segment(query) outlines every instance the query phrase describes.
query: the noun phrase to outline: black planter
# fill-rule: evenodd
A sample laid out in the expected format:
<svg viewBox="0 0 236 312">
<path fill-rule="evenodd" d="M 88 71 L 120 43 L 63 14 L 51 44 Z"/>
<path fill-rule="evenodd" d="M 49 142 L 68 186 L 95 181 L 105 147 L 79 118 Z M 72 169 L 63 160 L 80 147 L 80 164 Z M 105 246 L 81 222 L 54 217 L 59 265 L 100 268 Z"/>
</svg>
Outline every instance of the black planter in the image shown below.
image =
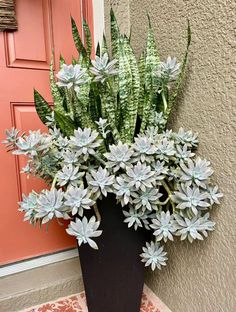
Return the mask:
<svg viewBox="0 0 236 312">
<path fill-rule="evenodd" d="M 95 239 L 100 250 L 94 250 L 86 244 L 79 247 L 79 253 L 88 307 L 89 312 L 139 312 L 144 281 L 144 266 L 141 262 L 139 256 L 142 251 L 142 247 L 145 243 L 145 231 L 141 229 L 137 231 L 128 228 L 126 224 L 123 222 L 124 218 L 121 207 L 116 202 L 115 197 L 109 196 L 98 203 L 99 209 L 101 216 L 101 228 L 103 232 L 101 236 Z"/>
</svg>

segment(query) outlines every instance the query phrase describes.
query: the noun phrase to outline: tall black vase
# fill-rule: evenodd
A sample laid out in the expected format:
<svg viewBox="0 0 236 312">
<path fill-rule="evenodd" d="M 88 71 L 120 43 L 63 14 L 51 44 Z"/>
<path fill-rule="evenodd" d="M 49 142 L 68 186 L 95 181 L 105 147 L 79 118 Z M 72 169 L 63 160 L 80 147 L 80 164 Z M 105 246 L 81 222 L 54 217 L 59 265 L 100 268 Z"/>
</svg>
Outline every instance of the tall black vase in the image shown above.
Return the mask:
<svg viewBox="0 0 236 312">
<path fill-rule="evenodd" d="M 102 236 L 95 238 L 100 250 L 94 250 L 86 244 L 79 247 L 79 255 L 81 264 L 84 283 L 87 302 L 89 312 L 139 312 L 144 281 L 144 266 L 140 261 L 140 254 L 145 241 L 145 231 L 141 229 L 136 231 L 128 228 L 123 221 L 124 217 L 121 206 L 117 204 L 114 196 L 110 195 L 98 203 L 99 211 L 101 215 L 101 223 L 100 227 L 103 231 Z"/>
</svg>

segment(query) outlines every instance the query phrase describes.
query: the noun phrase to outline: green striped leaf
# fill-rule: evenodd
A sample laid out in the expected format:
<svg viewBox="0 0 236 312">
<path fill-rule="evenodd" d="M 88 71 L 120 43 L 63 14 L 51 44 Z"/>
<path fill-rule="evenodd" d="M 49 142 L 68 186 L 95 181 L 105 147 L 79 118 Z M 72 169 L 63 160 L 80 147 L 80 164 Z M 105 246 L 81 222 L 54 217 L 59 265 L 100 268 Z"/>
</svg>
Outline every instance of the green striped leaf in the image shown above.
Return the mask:
<svg viewBox="0 0 236 312">
<path fill-rule="evenodd" d="M 138 66 L 137 61 L 131 46 L 128 38 L 126 36 L 124 39 L 124 49 L 128 62 L 130 68 L 131 78 L 131 95 L 128 108 L 127 108 L 129 112 L 130 124 L 129 123 L 130 129 L 130 133 L 132 140 L 135 134 L 135 133 L 137 118 L 139 102 L 140 83 L 140 79 Z"/>
<path fill-rule="evenodd" d="M 139 66 L 140 85 L 139 99 L 138 114 L 141 120 L 142 120 L 143 113 L 143 109 L 145 100 L 145 55 L 143 51 L 140 57 L 138 66 Z"/>
<path fill-rule="evenodd" d="M 110 14 L 111 32 L 111 39 L 112 53 L 112 57 L 114 58 L 118 58 L 119 48 L 120 32 L 119 28 L 114 12 L 112 8 L 111 7 Z"/>
<path fill-rule="evenodd" d="M 143 117 L 141 127 L 141 131 L 143 131 L 147 126 L 149 122 L 153 123 L 154 119 L 155 107 L 155 103 L 153 103 L 153 97 L 155 90 L 155 86 L 153 77 L 153 73 L 154 71 L 157 67 L 160 62 L 160 61 L 157 50 L 153 31 L 151 26 L 150 17 L 148 16 L 149 23 L 149 27 L 147 41 L 146 53 L 145 68 L 145 91 L 147 95 L 146 100 L 143 107 Z"/>
<path fill-rule="evenodd" d="M 52 112 L 52 110 L 46 101 L 38 91 L 34 89 L 34 97 L 35 107 L 38 115 L 41 120 L 44 124 L 46 124 L 48 120 L 47 121 L 47 117 L 50 117 Z"/>
<path fill-rule="evenodd" d="M 189 49 L 191 42 L 191 28 L 189 20 L 187 22 L 187 45 L 186 50 L 182 64 L 181 69 L 181 71 L 177 80 L 176 80 L 174 88 L 169 100 L 168 107 L 165 116 L 167 120 L 169 116 L 172 108 L 175 102 L 181 88 L 182 83 L 183 81 L 187 63 L 188 59 Z"/>
<path fill-rule="evenodd" d="M 54 111 L 55 121 L 57 125 L 63 134 L 68 137 L 74 133 L 75 126 L 72 119 L 68 116 L 66 116 L 58 111 Z"/>
<path fill-rule="evenodd" d="M 53 68 L 54 66 L 53 60 L 53 56 L 52 55 L 50 66 L 50 84 L 51 92 L 53 99 L 54 105 L 54 109 L 61 112 L 61 113 L 65 113 L 65 110 L 63 104 L 63 97 L 60 92 L 55 80 Z"/>
<path fill-rule="evenodd" d="M 83 26 L 85 37 L 86 47 L 87 57 L 88 61 L 90 61 L 90 57 L 92 49 L 92 44 L 91 33 L 88 25 L 86 21 L 84 19 L 83 21 Z"/>
<path fill-rule="evenodd" d="M 130 103 L 129 103 L 131 96 L 130 97 L 131 92 L 132 82 L 132 77 L 131 73 L 128 59 L 126 55 L 125 54 L 124 46 L 124 42 L 123 38 L 120 39 L 119 50 L 119 90 L 120 108 L 121 112 L 120 117 L 120 127 L 119 129 L 121 133 L 121 137 L 123 141 L 129 142 L 131 141 L 130 122 Z"/>
<path fill-rule="evenodd" d="M 73 18 L 71 17 L 72 34 L 73 36 L 74 42 L 77 50 L 79 54 L 83 54 L 81 55 L 86 58 L 87 54 L 86 50 L 83 44 L 77 27 L 75 22 Z"/>
</svg>

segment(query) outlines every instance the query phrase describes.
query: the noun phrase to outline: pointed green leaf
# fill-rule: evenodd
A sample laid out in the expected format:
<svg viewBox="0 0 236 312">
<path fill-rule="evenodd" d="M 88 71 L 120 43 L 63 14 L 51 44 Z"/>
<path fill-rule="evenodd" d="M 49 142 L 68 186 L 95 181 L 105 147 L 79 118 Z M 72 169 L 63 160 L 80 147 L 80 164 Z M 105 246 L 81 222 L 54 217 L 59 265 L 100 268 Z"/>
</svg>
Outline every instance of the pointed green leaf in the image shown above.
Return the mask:
<svg viewBox="0 0 236 312">
<path fill-rule="evenodd" d="M 62 114 L 58 111 L 54 111 L 55 116 L 55 120 L 57 125 L 63 134 L 67 136 L 73 135 L 75 127 L 73 121 L 69 116 L 64 116 L 66 115 Z"/>
<path fill-rule="evenodd" d="M 90 60 L 90 57 L 92 49 L 92 44 L 91 33 L 88 25 L 86 21 L 84 19 L 83 21 L 83 27 L 85 36 L 86 48 L 87 55 L 87 59 Z"/>
<path fill-rule="evenodd" d="M 110 14 L 111 32 L 111 39 L 112 53 L 112 57 L 114 58 L 118 58 L 119 47 L 120 33 L 119 27 L 113 10 L 111 7 Z"/>
<path fill-rule="evenodd" d="M 138 66 L 136 58 L 129 41 L 127 37 L 125 37 L 124 40 L 124 49 L 128 62 L 130 68 L 131 80 L 131 90 L 130 88 L 131 93 L 130 100 L 128 104 L 127 110 L 129 111 L 129 116 L 130 120 L 129 124 L 131 139 L 133 139 L 135 133 L 137 118 L 139 102 L 140 83 L 140 79 Z"/>
<path fill-rule="evenodd" d="M 38 91 L 34 89 L 34 100 L 37 113 L 39 117 L 44 124 L 48 121 L 46 117 L 50 117 L 52 112 L 52 110 L 44 98 L 40 95 Z"/>
<path fill-rule="evenodd" d="M 187 45 L 186 50 L 182 64 L 181 69 L 181 71 L 177 80 L 176 80 L 174 88 L 169 100 L 168 107 L 167 111 L 165 115 L 166 119 L 168 119 L 169 115 L 177 97 L 179 93 L 183 80 L 185 72 L 188 59 L 189 49 L 191 42 L 191 28 L 189 20 L 187 22 Z"/>
<path fill-rule="evenodd" d="M 71 16 L 71 23 L 72 29 L 72 33 L 75 45 L 79 54 L 83 54 L 81 55 L 86 58 L 87 54 L 86 50 L 83 44 L 77 27 L 75 22 L 73 18 Z"/>
</svg>

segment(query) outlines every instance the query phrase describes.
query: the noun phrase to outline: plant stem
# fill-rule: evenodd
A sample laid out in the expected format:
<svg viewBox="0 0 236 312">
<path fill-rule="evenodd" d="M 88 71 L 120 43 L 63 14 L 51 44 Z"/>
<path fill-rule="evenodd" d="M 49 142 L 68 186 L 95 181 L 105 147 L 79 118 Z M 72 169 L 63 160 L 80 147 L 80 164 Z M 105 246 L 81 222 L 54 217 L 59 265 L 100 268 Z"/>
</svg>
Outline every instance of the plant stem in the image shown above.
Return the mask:
<svg viewBox="0 0 236 312">
<path fill-rule="evenodd" d="M 101 221 L 101 216 L 98 209 L 96 202 L 94 206 L 93 205 L 94 211 L 98 221 Z"/>
<path fill-rule="evenodd" d="M 52 183 L 51 188 L 52 191 L 55 187 L 57 179 L 57 175 L 55 175 L 55 176 Z"/>
<path fill-rule="evenodd" d="M 158 205 L 164 206 L 165 205 L 169 202 L 170 199 L 169 195 L 166 200 L 164 202 L 158 201 Z"/>
<path fill-rule="evenodd" d="M 164 107 L 164 112 L 166 112 L 167 108 L 168 104 L 167 106 L 167 103 L 164 90 L 162 90 L 161 94 Z"/>
<path fill-rule="evenodd" d="M 168 199 L 170 200 L 170 202 L 174 213 L 175 209 L 175 205 L 171 199 L 170 197 L 172 194 L 172 193 L 167 183 L 166 183 L 163 179 L 162 184 L 169 196 L 168 195 Z"/>
<path fill-rule="evenodd" d="M 92 156 L 102 164 L 105 166 L 106 166 L 106 162 L 99 156 L 95 154 L 91 154 Z"/>
</svg>

